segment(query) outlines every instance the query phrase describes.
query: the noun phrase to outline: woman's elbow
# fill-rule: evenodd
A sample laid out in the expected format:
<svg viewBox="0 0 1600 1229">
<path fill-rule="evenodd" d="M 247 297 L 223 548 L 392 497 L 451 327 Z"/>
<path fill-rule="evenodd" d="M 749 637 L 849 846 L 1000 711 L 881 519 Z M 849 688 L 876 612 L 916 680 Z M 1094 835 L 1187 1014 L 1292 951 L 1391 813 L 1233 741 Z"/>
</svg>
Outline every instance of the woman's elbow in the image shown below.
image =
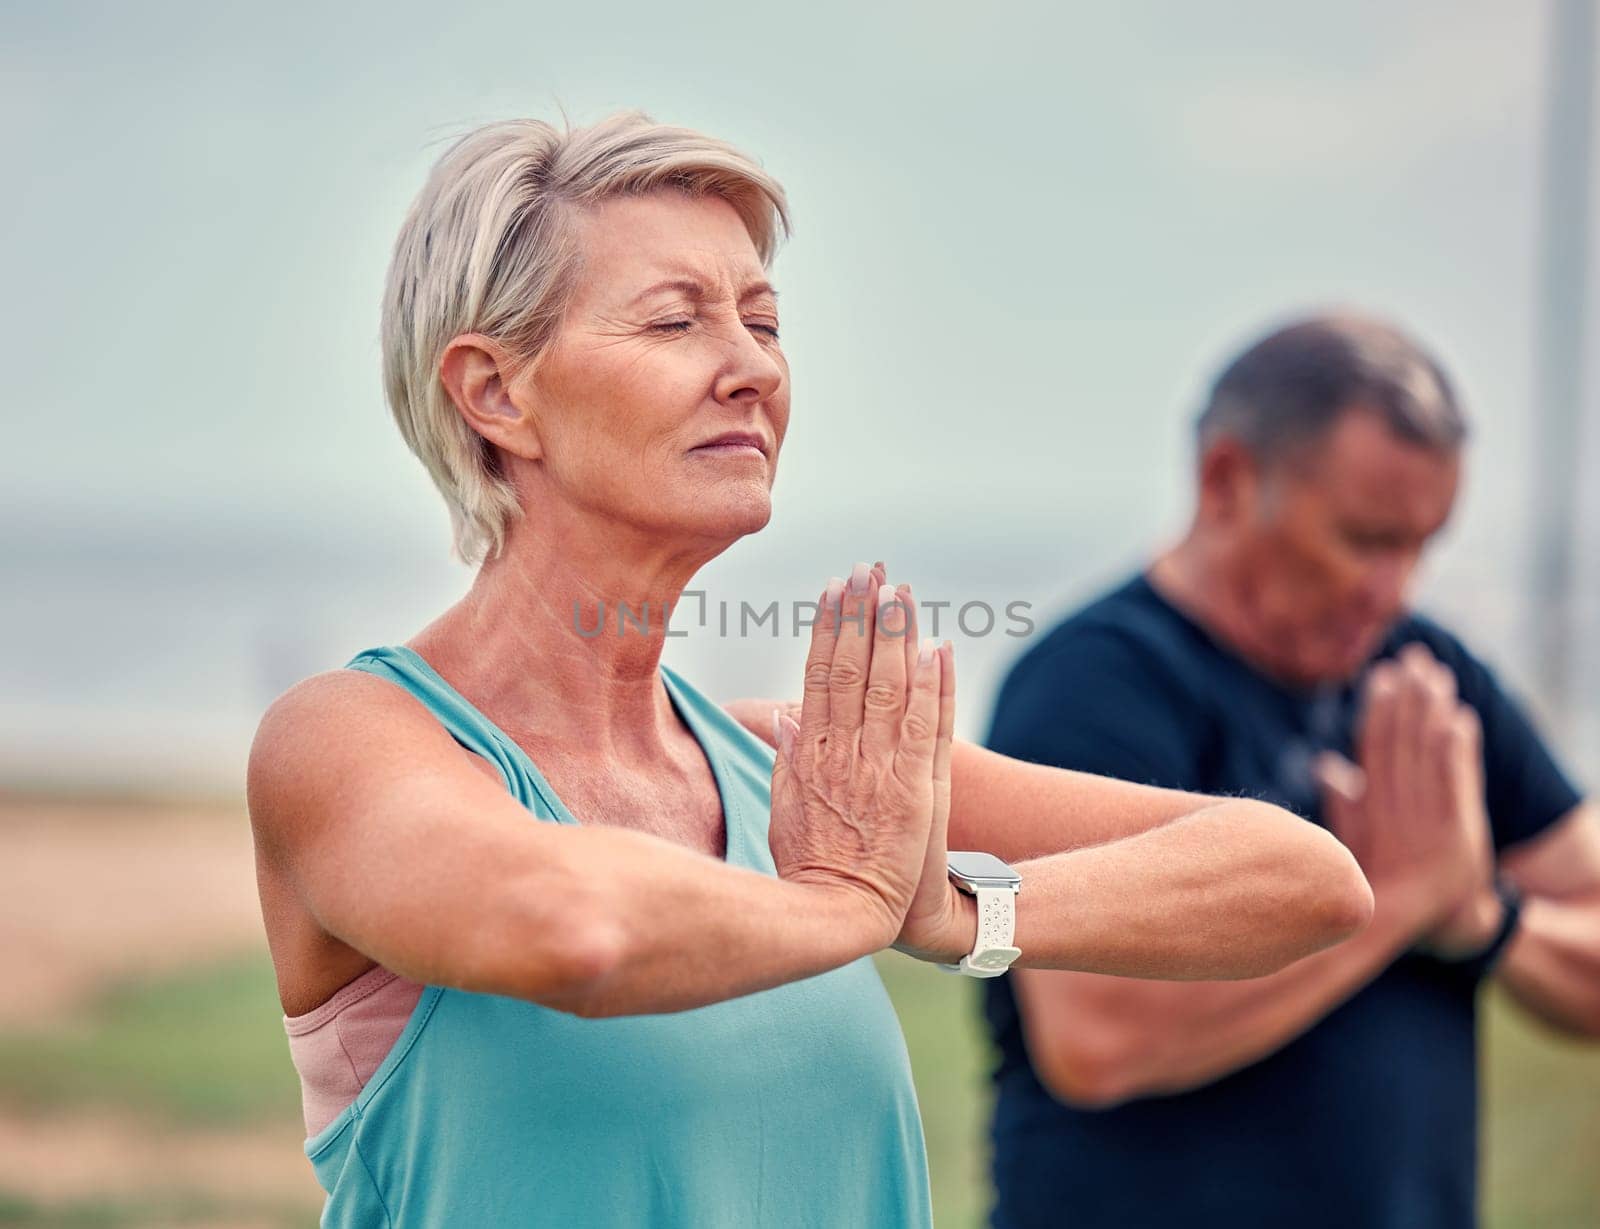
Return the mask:
<svg viewBox="0 0 1600 1229">
<path fill-rule="evenodd" d="M 584 1017 L 608 1014 L 601 1005 L 604 987 L 629 956 L 623 928 L 600 908 L 589 905 L 581 891 L 568 892 L 560 917 L 554 917 L 540 895 L 530 894 L 496 917 L 495 923 L 480 936 L 471 980 L 477 983 L 463 988 L 528 1000 Z"/>
<path fill-rule="evenodd" d="M 1331 867 L 1323 885 L 1323 903 L 1320 911 L 1326 938 L 1325 946 L 1345 941 L 1364 930 L 1373 918 L 1375 899 L 1371 886 L 1353 855 L 1344 845 L 1328 834 L 1328 842 L 1334 847 L 1329 860 L 1336 864 Z"/>
<path fill-rule="evenodd" d="M 1259 804 L 1271 812 L 1279 847 L 1274 876 L 1278 881 L 1284 935 L 1293 939 L 1286 963 L 1347 940 L 1364 929 L 1372 918 L 1374 907 L 1373 891 L 1355 858 L 1343 844 L 1328 831 L 1276 807 Z"/>
</svg>

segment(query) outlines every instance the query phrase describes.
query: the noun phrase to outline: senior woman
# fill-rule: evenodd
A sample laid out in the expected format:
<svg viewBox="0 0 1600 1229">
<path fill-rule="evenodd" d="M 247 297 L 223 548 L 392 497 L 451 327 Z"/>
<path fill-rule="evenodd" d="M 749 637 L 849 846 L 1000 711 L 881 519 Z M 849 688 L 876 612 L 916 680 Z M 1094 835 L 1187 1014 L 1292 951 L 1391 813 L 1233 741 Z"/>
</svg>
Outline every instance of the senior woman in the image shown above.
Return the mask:
<svg viewBox="0 0 1600 1229">
<path fill-rule="evenodd" d="M 574 131 L 523 120 L 480 127 L 444 153 L 403 225 L 386 290 L 383 331 L 387 394 L 403 435 L 446 497 L 461 557 L 480 564 L 468 595 L 405 643 L 376 648 L 288 690 L 265 714 L 250 756 L 249 793 L 263 911 L 307 1115 L 306 1151 L 327 1194 L 324 1226 L 926 1226 L 930 1218 L 923 1143 L 904 1045 L 868 954 L 891 945 L 924 960 L 955 964 L 981 941 L 975 903 L 946 876 L 948 842 L 1018 862 L 1015 937 L 1021 964 L 1157 977 L 1258 976 L 1349 935 L 1366 921 L 1371 896 L 1352 858 L 1325 833 L 1257 801 L 1208 799 L 1027 765 L 952 742 L 953 650 L 915 641 L 913 595 L 864 563 L 823 591 L 806 666 L 800 720 L 781 717 L 777 754 L 660 661 L 665 612 L 704 563 L 769 520 L 772 479 L 790 416 L 790 385 L 767 268 L 787 218 L 782 188 L 728 144 L 631 113 Z M 622 635 L 582 634 L 621 606 L 657 615 Z"/>
</svg>

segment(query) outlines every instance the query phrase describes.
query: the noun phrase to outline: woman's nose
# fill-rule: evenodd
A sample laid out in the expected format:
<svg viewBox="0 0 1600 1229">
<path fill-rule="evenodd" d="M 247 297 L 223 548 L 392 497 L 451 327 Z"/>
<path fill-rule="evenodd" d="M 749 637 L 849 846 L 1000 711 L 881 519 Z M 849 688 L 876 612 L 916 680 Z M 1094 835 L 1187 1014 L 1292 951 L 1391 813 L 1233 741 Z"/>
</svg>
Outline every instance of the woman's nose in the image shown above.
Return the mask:
<svg viewBox="0 0 1600 1229">
<path fill-rule="evenodd" d="M 780 387 L 784 378 L 784 371 L 776 356 L 740 324 L 741 340 L 731 345 L 727 361 L 716 380 L 715 395 L 721 402 L 760 401 L 773 395 Z"/>
</svg>

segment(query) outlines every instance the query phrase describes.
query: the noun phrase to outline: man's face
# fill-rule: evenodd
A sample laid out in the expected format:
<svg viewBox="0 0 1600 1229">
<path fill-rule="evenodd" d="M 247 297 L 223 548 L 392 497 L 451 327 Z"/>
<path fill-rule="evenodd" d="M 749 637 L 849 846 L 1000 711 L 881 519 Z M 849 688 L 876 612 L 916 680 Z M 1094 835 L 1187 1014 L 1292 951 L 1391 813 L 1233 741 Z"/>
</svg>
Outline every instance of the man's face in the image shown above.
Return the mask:
<svg viewBox="0 0 1600 1229">
<path fill-rule="evenodd" d="M 1457 491 L 1461 463 L 1459 450 L 1438 451 L 1398 437 L 1376 412 L 1357 407 L 1345 412 L 1302 456 L 1280 462 L 1255 477 L 1251 511 L 1236 527 L 1234 572 L 1263 663 L 1275 674 L 1303 684 L 1350 679 L 1378 648 L 1385 633 L 1406 608 L 1410 583 L 1425 545 L 1447 520 Z"/>
</svg>

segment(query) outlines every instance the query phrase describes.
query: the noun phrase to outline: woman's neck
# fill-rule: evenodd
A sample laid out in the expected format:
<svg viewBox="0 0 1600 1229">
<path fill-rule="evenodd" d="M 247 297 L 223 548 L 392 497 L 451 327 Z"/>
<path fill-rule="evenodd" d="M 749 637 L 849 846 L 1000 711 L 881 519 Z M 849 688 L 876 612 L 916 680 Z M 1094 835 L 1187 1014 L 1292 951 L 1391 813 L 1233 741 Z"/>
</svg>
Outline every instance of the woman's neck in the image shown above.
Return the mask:
<svg viewBox="0 0 1600 1229">
<path fill-rule="evenodd" d="M 634 532 L 599 534 L 522 523 L 513 524 L 502 553 L 481 567 L 468 595 L 411 640 L 410 645 L 493 722 L 518 742 L 543 742 L 601 751 L 623 762 L 647 762 L 658 755 L 676 718 L 658 676 L 668 617 L 694 573 L 726 544 L 704 546 L 691 554 L 679 542 L 669 549 Z"/>
</svg>

